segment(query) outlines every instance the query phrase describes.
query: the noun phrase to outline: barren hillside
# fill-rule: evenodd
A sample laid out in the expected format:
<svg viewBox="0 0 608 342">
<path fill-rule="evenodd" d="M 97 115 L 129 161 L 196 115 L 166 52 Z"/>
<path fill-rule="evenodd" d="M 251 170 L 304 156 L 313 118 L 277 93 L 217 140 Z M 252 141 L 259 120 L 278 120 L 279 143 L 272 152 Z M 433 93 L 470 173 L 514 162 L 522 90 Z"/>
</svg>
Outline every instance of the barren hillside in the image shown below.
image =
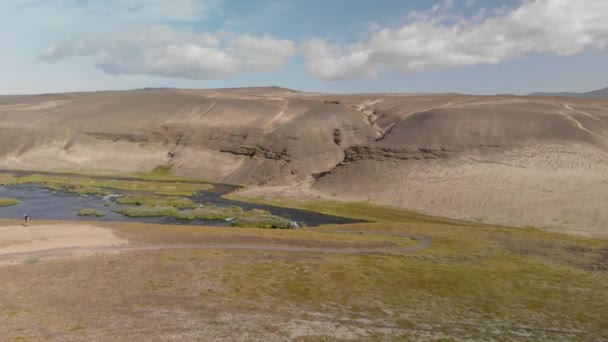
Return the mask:
<svg viewBox="0 0 608 342">
<path fill-rule="evenodd" d="M 49 95 L 0 97 L 0 168 L 40 169 L 69 168 L 136 170 L 150 169 L 160 165 L 171 166 L 175 173 L 218 181 L 256 186 L 243 194 L 356 200 L 404 207 L 438 215 L 522 226 L 529 225 L 581 233 L 608 234 L 608 101 L 543 97 L 389 94 L 330 95 L 298 92 L 280 88 L 250 88 L 201 91 L 167 89 Z"/>
<path fill-rule="evenodd" d="M 587 92 L 568 92 L 548 93 L 544 93 L 540 92 L 531 94 L 531 96 L 539 96 L 562 97 L 573 97 L 577 98 L 598 99 L 608 99 L 608 87 L 604 88 Z"/>
</svg>

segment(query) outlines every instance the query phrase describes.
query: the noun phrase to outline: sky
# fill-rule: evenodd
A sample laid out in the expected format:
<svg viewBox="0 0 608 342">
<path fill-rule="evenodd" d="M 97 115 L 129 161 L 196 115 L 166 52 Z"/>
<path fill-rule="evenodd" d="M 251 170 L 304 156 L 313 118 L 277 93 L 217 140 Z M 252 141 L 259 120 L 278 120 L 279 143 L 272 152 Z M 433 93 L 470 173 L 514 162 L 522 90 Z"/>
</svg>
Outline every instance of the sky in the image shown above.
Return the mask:
<svg viewBox="0 0 608 342">
<path fill-rule="evenodd" d="M 505 94 L 525 94 L 538 91 L 588 91 L 608 86 L 608 0 L 248 0 L 0 0 L 0 94 L 23 94 L 144 88 L 150 87 L 206 88 L 278 86 L 307 91 L 343 93 L 370 92 Z"/>
</svg>

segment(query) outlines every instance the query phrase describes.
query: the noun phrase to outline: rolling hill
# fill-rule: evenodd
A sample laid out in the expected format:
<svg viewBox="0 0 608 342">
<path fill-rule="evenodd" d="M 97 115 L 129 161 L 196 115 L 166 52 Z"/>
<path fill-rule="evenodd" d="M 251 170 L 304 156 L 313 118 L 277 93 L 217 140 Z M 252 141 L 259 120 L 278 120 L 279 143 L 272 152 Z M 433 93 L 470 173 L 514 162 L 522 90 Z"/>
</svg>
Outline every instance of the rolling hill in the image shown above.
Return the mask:
<svg viewBox="0 0 608 342">
<path fill-rule="evenodd" d="M 571 92 L 549 93 L 545 93 L 541 92 L 532 94 L 529 96 L 540 96 L 563 97 L 585 98 L 590 99 L 608 99 L 608 87 L 602 89 L 586 92 L 579 93 Z"/>
<path fill-rule="evenodd" d="M 402 207 L 442 216 L 517 226 L 534 226 L 556 231 L 601 235 L 608 233 L 608 101 L 592 99 L 444 94 L 320 94 L 270 87 L 208 90 L 157 89 L 0 97 L 0 168 L 21 169 L 114 169 L 127 171 L 146 170 L 161 166 L 170 167 L 177 174 L 217 181 L 248 185 L 241 195 L 290 197 L 301 200 L 323 199 L 357 201 Z"/>
</svg>

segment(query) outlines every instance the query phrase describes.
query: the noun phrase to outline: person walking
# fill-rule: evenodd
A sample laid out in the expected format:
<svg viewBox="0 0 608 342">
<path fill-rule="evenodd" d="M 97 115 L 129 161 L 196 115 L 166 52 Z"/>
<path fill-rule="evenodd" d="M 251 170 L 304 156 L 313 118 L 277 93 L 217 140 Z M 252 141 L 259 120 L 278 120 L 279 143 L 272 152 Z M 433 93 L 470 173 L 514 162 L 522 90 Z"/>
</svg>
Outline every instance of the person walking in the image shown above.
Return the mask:
<svg viewBox="0 0 608 342">
<path fill-rule="evenodd" d="M 24 226 L 29 226 L 29 224 L 30 218 L 28 214 L 25 214 L 24 217 Z"/>
</svg>

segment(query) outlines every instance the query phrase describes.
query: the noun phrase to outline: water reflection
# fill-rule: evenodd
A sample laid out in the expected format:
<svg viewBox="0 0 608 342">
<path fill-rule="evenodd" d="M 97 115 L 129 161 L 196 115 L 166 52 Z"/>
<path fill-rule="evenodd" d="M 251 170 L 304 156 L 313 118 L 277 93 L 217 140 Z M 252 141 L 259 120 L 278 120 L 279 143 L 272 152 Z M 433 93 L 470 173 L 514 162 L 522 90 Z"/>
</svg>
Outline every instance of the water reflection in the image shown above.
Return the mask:
<svg viewBox="0 0 608 342">
<path fill-rule="evenodd" d="M 27 184 L 4 187 L 0 187 L 0 197 L 14 198 L 23 201 L 19 205 L 0 208 L 0 218 L 21 220 L 26 213 L 34 220 L 70 220 L 93 221 L 128 221 L 150 223 L 173 224 L 194 224 L 220 226 L 229 226 L 230 222 L 222 220 L 198 220 L 188 221 L 180 220 L 170 217 L 126 217 L 116 212 L 127 205 L 116 204 L 117 195 L 131 193 L 127 191 L 113 190 L 116 195 L 104 196 L 81 196 L 63 191 L 50 190 L 41 185 L 35 184 Z M 245 210 L 259 209 L 268 210 L 273 214 L 279 216 L 287 214 L 294 221 L 303 222 L 308 226 L 317 226 L 323 224 L 342 224 L 360 222 L 355 220 L 300 210 L 253 204 L 223 199 L 222 195 L 233 190 L 232 186 L 219 184 L 211 191 L 203 191 L 191 199 L 200 204 L 211 203 L 223 207 L 234 205 L 241 207 Z M 104 212 L 107 216 L 101 217 L 82 217 L 78 215 L 79 209 L 89 208 Z"/>
</svg>

